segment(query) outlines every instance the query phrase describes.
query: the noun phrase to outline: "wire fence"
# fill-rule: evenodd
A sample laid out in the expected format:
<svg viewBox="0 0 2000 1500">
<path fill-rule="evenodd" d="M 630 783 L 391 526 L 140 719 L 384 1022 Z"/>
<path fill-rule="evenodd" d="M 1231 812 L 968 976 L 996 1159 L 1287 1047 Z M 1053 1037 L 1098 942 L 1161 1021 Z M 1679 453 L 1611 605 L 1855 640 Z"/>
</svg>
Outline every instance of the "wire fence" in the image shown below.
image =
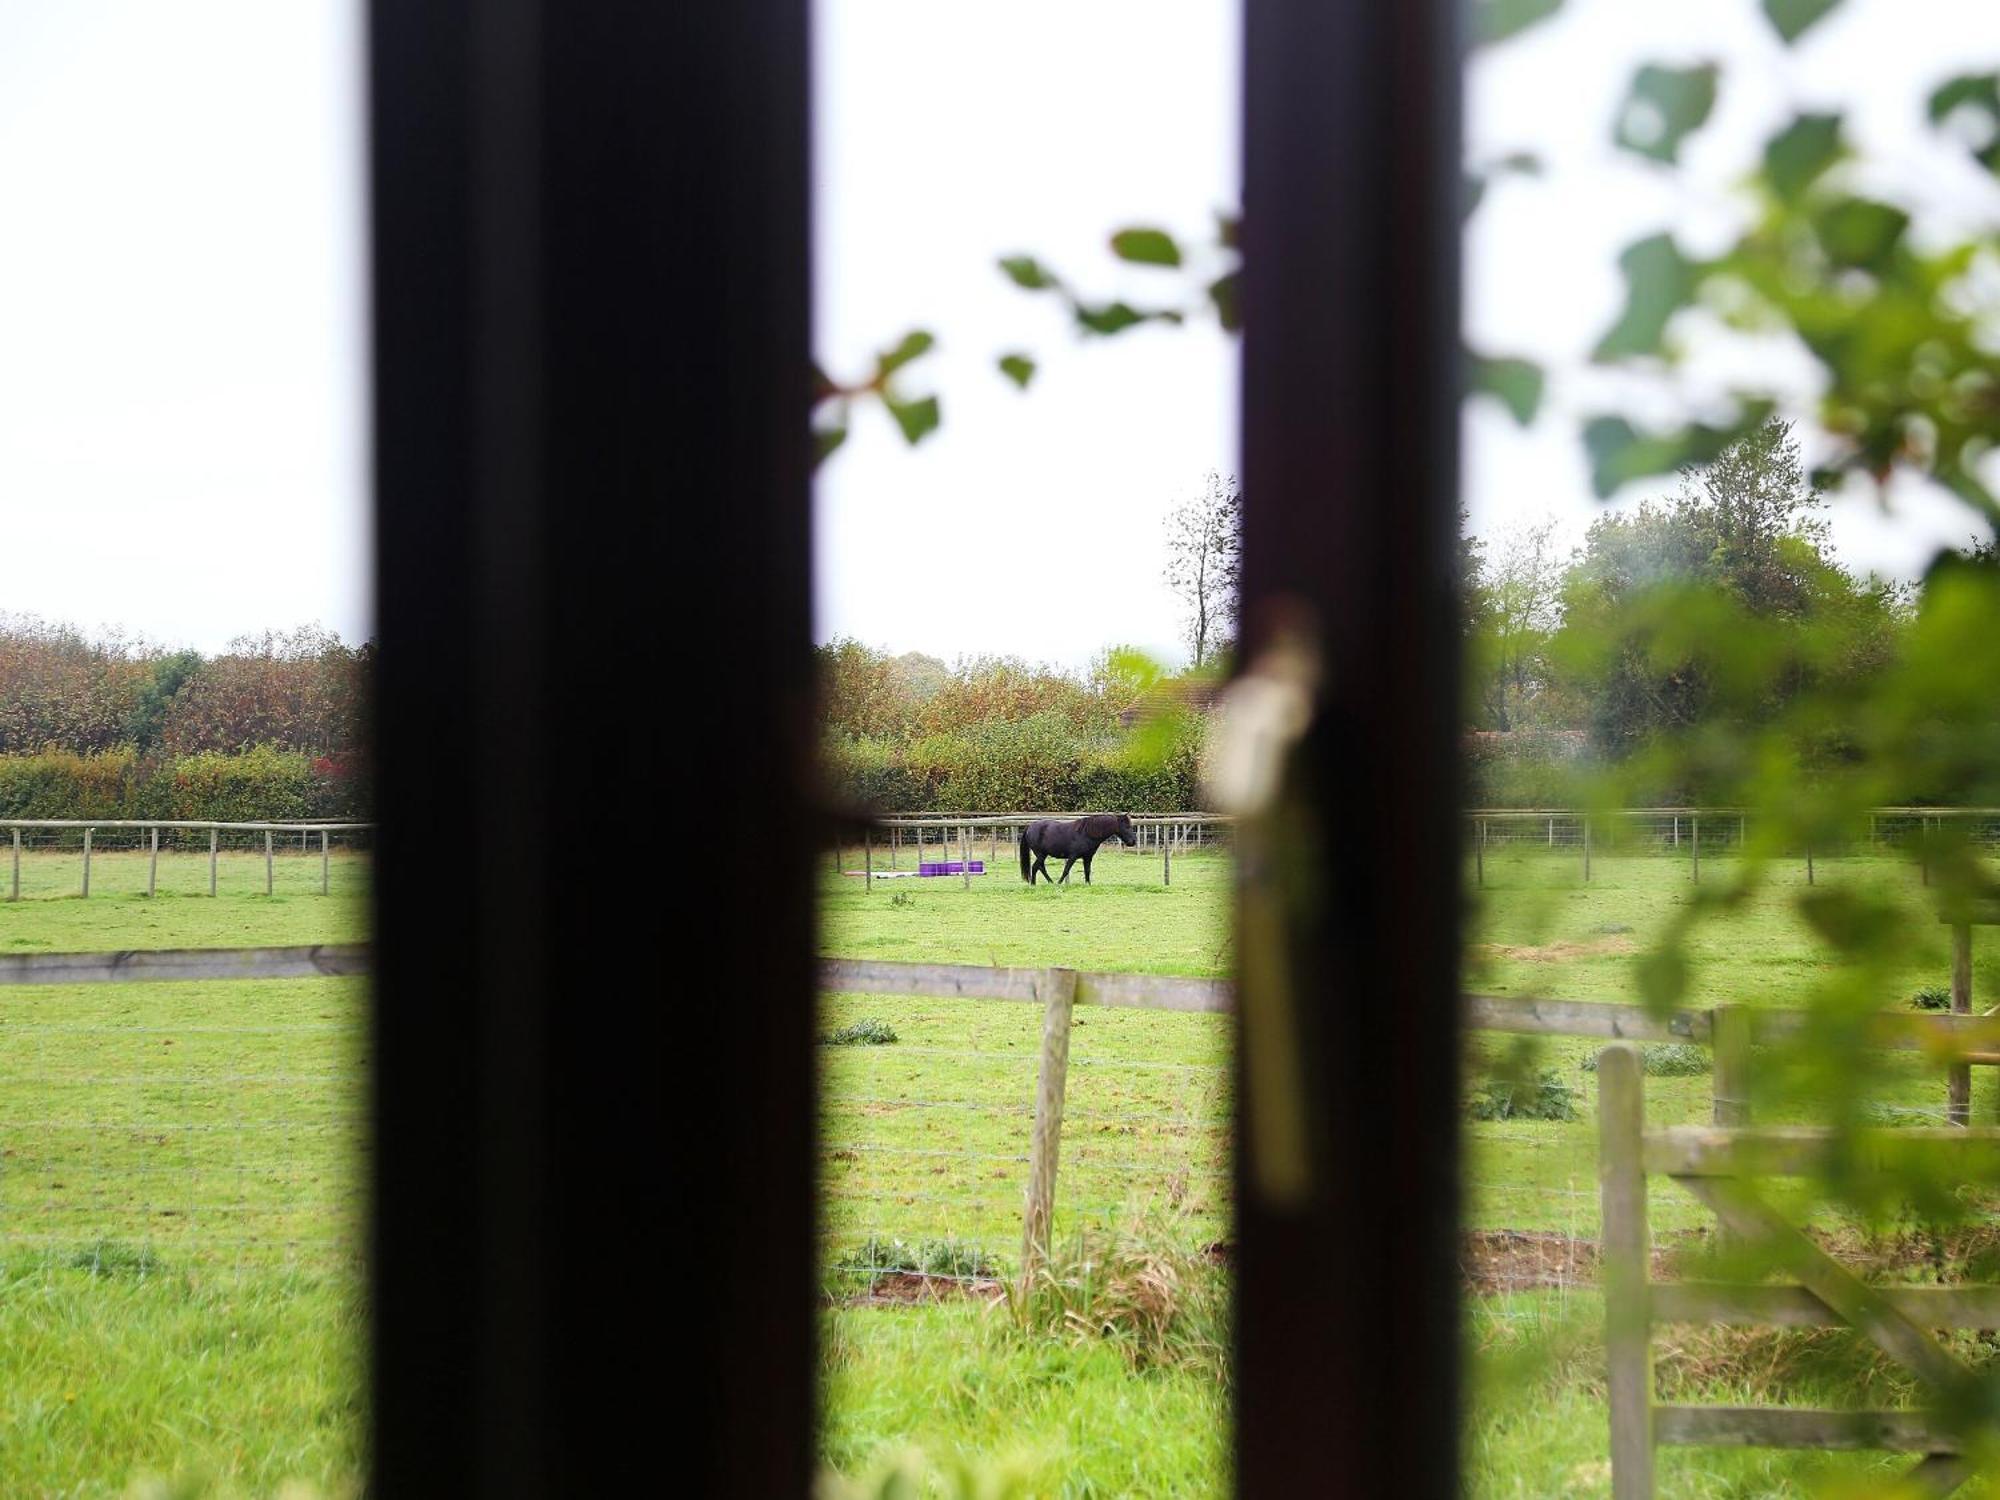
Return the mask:
<svg viewBox="0 0 2000 1500">
<path fill-rule="evenodd" d="M 9 986 L 0 1015 L 0 1261 L 9 1276 L 76 1269 L 102 1275 L 172 1273 L 205 1277 L 284 1270 L 352 1270 L 359 1254 L 366 1135 L 364 1075 L 365 987 L 357 977 L 283 981 Z"/>
<path fill-rule="evenodd" d="M 179 896 L 336 894 L 352 887 L 373 846 L 374 825 L 362 823 L 237 823 L 119 820 L 101 822 L 0 820 L 0 900 L 20 901 L 136 895 Z"/>
<path fill-rule="evenodd" d="M 834 994 L 824 998 L 822 1014 L 830 1039 L 874 1019 L 894 1032 L 895 1041 L 823 1045 L 821 1121 L 823 1261 L 838 1287 L 886 1294 L 998 1281 L 1021 1266 L 1025 1193 L 1031 1166 L 1042 1014 L 1038 1007 Z M 1072 1027 L 1061 1131 L 1060 1180 L 1049 1239 L 1057 1262 L 1087 1235 L 1144 1232 L 1197 1252 L 1228 1236 L 1231 1126 L 1230 1023 L 1225 1016 L 1123 1013 L 1093 1008 Z"/>
</svg>

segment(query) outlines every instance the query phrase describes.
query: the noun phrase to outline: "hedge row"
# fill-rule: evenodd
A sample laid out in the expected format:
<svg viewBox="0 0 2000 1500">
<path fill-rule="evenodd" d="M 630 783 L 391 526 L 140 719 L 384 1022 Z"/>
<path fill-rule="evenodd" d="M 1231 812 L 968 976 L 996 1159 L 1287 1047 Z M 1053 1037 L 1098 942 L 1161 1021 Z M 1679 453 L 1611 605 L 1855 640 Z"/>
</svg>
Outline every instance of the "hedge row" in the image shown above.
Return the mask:
<svg viewBox="0 0 2000 1500">
<path fill-rule="evenodd" d="M 177 757 L 143 755 L 128 747 L 88 755 L 53 749 L 34 754 L 0 755 L 0 819 L 155 819 L 239 821 L 366 820 L 369 800 L 364 776 L 351 756 L 315 757 L 265 746 L 234 754 L 206 752 Z"/>
<path fill-rule="evenodd" d="M 1203 723 L 1198 714 L 1177 715 L 1128 737 L 1106 742 L 1085 737 L 1055 714 L 1040 714 L 1016 721 L 989 721 L 952 736 L 936 735 L 908 740 L 837 738 L 826 746 L 825 762 L 839 797 L 850 805 L 891 813 L 954 809 L 998 812 L 1085 809 L 1159 813 L 1198 810 Z"/>
</svg>

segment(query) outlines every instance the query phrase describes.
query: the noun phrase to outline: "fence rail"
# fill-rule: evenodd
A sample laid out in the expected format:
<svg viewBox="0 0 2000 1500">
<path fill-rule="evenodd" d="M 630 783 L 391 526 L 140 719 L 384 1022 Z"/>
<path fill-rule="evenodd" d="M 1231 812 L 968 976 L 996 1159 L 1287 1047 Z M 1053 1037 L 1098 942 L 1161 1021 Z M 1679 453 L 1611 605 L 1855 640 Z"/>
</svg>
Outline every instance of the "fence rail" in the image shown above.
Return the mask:
<svg viewBox="0 0 2000 1500">
<path fill-rule="evenodd" d="M 1780 1043 L 1807 1034 L 1811 1012 L 1730 1005 L 1655 1013 L 1640 1005 L 1489 995 L 1463 996 L 1460 1024 L 1467 1030 L 1703 1045 L 1713 1051 L 1711 1115 L 1717 1126 L 1748 1126 L 1752 1047 Z M 820 989 L 828 993 L 914 995 L 1038 1004 L 1069 1009 L 1095 1006 L 1216 1014 L 1233 1013 L 1236 989 L 1230 981 L 1167 976 L 828 958 L 820 964 Z M 1024 1210 L 1025 1264 L 1039 1256 L 1052 1212 L 1061 1135 L 1063 1081 L 1069 1070 L 1067 1028 L 1044 1025 L 1035 1093 L 1037 1120 L 1054 1120 L 1053 1128 L 1036 1127 L 1029 1155 L 1020 1160 L 1033 1187 Z M 1951 1071 L 1976 1063 L 2000 1064 L 2000 1016 L 1883 1012 L 1869 1020 L 1869 1044 L 1883 1049 L 1915 1052 Z M 1710 1148 L 1707 1136 L 1682 1132 L 1661 1137 L 1691 1161 Z M 1781 1160 L 1786 1131 L 1753 1135 Z M 1939 1134 L 1964 1137 L 1964 1115 L 1953 1113 Z M 1914 1142 L 1934 1132 L 1902 1130 L 1895 1137 Z"/>
<path fill-rule="evenodd" d="M 1881 1450 L 1925 1455 L 1905 1477 L 1916 1493 L 1949 1494 L 1970 1475 L 1962 1432 L 1921 1410 L 1829 1411 L 1780 1407 L 1665 1405 L 1654 1398 L 1651 1328 L 1667 1322 L 1850 1326 L 1919 1377 L 1930 1400 L 1969 1416 L 1964 1397 L 1974 1375 L 1930 1330 L 1991 1327 L 2000 1307 L 2000 1289 L 1988 1284 L 1888 1290 L 1865 1283 L 1765 1202 L 1757 1178 L 1818 1173 L 1837 1155 L 1846 1170 L 1858 1160 L 1906 1168 L 1918 1159 L 1947 1166 L 1953 1183 L 2000 1178 L 2000 1130 L 1955 1128 L 1861 1133 L 1844 1138 L 1816 1129 L 1755 1130 L 1645 1129 L 1642 1059 L 1630 1044 L 1612 1044 L 1598 1054 L 1605 1339 L 1613 1493 L 1620 1500 L 1653 1500 L 1655 1450 L 1659 1444 Z M 1797 1285 L 1653 1282 L 1646 1185 L 1649 1174 L 1669 1177 L 1714 1213 L 1731 1238 L 1769 1254 Z"/>
<path fill-rule="evenodd" d="M 148 836 L 127 851 L 147 855 L 146 896 L 158 895 L 162 834 L 207 833 L 208 896 L 218 895 L 223 835 L 242 835 L 251 840 L 261 839 L 266 896 L 276 893 L 276 841 L 279 834 L 299 836 L 301 853 L 309 853 L 308 841 L 316 834 L 320 866 L 319 895 L 329 895 L 331 888 L 331 843 L 333 836 L 372 832 L 376 825 L 369 822 L 318 820 L 233 822 L 214 820 L 108 819 L 0 819 L 0 831 L 6 832 L 10 861 L 6 897 L 9 902 L 22 900 L 24 832 L 80 833 L 77 896 L 90 897 L 95 836 L 99 831 L 130 832 Z M 38 857 L 47 851 L 35 849 Z"/>
</svg>

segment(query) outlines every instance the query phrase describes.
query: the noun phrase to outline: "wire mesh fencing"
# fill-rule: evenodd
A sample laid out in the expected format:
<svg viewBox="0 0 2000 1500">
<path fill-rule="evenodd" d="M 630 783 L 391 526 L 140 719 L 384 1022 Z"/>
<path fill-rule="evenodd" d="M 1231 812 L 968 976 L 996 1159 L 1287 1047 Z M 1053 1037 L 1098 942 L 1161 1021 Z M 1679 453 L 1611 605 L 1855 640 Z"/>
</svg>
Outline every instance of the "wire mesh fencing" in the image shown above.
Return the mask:
<svg viewBox="0 0 2000 1500">
<path fill-rule="evenodd" d="M 0 901 L 133 896 L 350 895 L 363 884 L 373 839 L 372 825 L 308 823 L 278 824 L 108 821 L 103 823 L 0 821 Z"/>
<path fill-rule="evenodd" d="M 1647 886 L 1663 881 L 1695 881 L 1724 873 L 1731 862 L 1752 855 L 1771 862 L 1784 877 L 1811 885 L 1823 874 L 1855 861 L 1894 862 L 1928 881 L 1933 857 L 1945 846 L 1958 845 L 1989 853 L 2000 849 L 2000 808 L 1878 808 L 1803 842 L 1753 811 L 1732 808 L 1578 809 L 1473 809 L 1464 815 L 1465 859 L 1471 880 L 1482 887 L 1531 887 L 1593 882 Z"/>
<path fill-rule="evenodd" d="M 833 994 L 823 999 L 821 1186 L 824 1264 L 831 1289 L 896 1298 L 998 1283 L 1021 1269 L 1044 1012 L 1021 1003 Z M 1071 1030 L 1049 1260 L 1056 1273 L 1076 1260 L 1075 1248 L 1103 1235 L 1154 1238 L 1184 1253 L 1206 1253 L 1225 1240 L 1229 1221 L 1230 1023 L 1226 1016 L 1123 1012 L 1092 1006 L 1078 1012 Z"/>
<path fill-rule="evenodd" d="M 9 986 L 0 1013 L 0 1258 L 9 1276 L 79 1270 L 100 1274 L 254 1275 L 274 1271 L 352 1272 L 359 1254 L 365 1133 L 364 1070 L 365 987 L 357 978 L 284 981 Z"/>
</svg>

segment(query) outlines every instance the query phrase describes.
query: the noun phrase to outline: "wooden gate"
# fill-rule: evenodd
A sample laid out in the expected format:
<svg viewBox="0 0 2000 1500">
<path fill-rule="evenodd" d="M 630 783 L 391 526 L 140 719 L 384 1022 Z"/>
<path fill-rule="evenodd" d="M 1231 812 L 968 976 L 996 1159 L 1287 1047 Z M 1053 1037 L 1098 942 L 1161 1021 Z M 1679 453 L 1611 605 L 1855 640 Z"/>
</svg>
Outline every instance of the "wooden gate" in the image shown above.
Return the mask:
<svg viewBox="0 0 2000 1500">
<path fill-rule="evenodd" d="M 1977 1376 L 1929 1333 L 1932 1328 L 2000 1328 L 2000 1285 L 1882 1288 L 1865 1283 L 1769 1206 L 1753 1186 L 1757 1178 L 1813 1175 L 1823 1166 L 1833 1134 L 1815 1129 L 1644 1128 L 1641 1058 L 1632 1045 L 1619 1042 L 1598 1054 L 1602 1268 L 1614 1500 L 1652 1500 L 1655 1449 L 1660 1444 L 1887 1450 L 1922 1455 L 1906 1479 L 1926 1493 L 1947 1494 L 1971 1475 L 1961 1433 L 1937 1417 L 1970 1390 Z M 1660 1323 L 1713 1323 L 1773 1326 L 1852 1326 L 1920 1378 L 1932 1399 L 1926 1409 L 1867 1411 L 1663 1404 L 1654 1401 L 1650 1330 Z M 1646 1208 L 1647 1174 L 1666 1175 L 1712 1210 L 1725 1231 L 1768 1256 L 1770 1265 L 1795 1279 L 1787 1285 L 1652 1281 Z M 1866 1132 L 1849 1159 L 1881 1169 L 1946 1163 L 1958 1182 L 2000 1180 L 2000 1129 L 1944 1128 Z"/>
</svg>

